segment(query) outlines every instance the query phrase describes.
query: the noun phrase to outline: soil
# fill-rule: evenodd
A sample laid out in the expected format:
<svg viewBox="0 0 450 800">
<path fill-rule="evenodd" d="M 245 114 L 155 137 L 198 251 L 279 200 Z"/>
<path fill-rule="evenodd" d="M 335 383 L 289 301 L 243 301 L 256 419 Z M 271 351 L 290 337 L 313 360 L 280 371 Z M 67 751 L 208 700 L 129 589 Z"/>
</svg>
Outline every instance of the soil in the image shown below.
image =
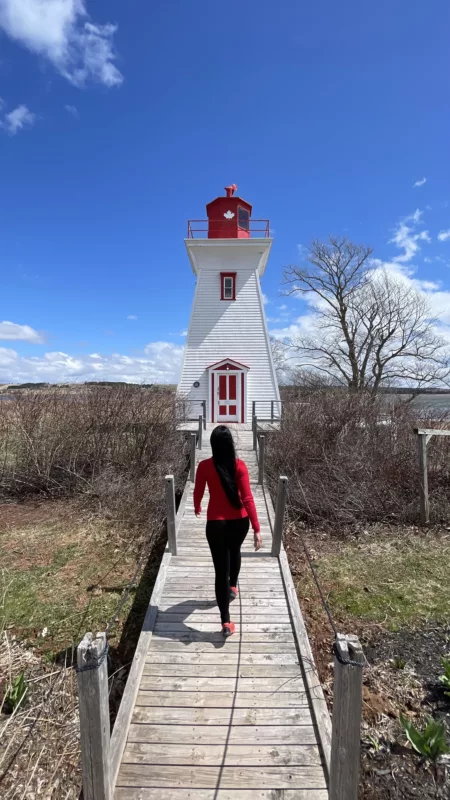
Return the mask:
<svg viewBox="0 0 450 800">
<path fill-rule="evenodd" d="M 356 633 L 360 637 L 369 666 L 364 670 L 362 744 L 359 800 L 411 800 L 416 797 L 425 800 L 450 799 L 450 757 L 445 755 L 437 766 L 425 762 L 409 745 L 399 722 L 400 712 L 411 719 L 420 728 L 424 716 L 429 715 L 443 720 L 450 735 L 450 699 L 446 698 L 439 682 L 442 671 L 440 659 L 450 653 L 450 624 L 431 622 L 417 626 L 405 626 L 394 632 L 386 630 L 382 624 L 362 621 L 334 608 L 333 614 L 338 630 Z M 332 647 L 334 635 L 315 588 L 305 581 L 307 564 L 299 535 L 289 537 L 287 549 L 320 678 L 329 707 L 332 713 L 333 679 L 333 664 Z M 322 553 L 339 548 L 339 540 L 316 530 L 302 533 L 316 561 Z"/>
</svg>

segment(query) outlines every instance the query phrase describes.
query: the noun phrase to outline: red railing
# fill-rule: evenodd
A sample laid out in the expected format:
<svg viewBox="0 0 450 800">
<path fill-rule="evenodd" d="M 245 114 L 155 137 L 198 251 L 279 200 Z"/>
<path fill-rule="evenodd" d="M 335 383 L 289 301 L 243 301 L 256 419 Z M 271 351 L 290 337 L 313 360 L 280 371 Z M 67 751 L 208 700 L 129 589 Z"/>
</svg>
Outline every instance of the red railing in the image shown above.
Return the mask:
<svg viewBox="0 0 450 800">
<path fill-rule="evenodd" d="M 218 230 L 222 230 L 223 220 L 188 220 L 188 231 L 187 235 L 189 239 L 200 238 L 208 238 L 208 233 L 213 235 L 211 238 L 216 238 L 218 234 L 214 235 L 214 227 L 216 224 Z M 249 229 L 239 228 L 238 231 L 242 236 L 232 237 L 229 238 L 270 238 L 270 231 L 269 220 L 257 219 L 249 219 Z"/>
</svg>

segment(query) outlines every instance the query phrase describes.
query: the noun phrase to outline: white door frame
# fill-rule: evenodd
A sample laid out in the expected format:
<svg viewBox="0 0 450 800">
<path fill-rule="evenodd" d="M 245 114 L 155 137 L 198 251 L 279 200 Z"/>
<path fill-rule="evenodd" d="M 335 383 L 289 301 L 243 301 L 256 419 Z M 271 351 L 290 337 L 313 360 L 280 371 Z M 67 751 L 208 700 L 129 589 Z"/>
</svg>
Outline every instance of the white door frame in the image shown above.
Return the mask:
<svg viewBox="0 0 450 800">
<path fill-rule="evenodd" d="M 216 370 L 214 373 L 216 378 L 215 393 L 215 402 L 214 417 L 217 422 L 239 422 L 241 415 L 241 380 L 242 371 L 232 370 Z M 229 399 L 229 382 L 227 379 L 227 399 L 225 400 L 219 398 L 219 384 L 221 376 L 236 376 L 236 399 L 234 400 Z M 229 412 L 225 415 L 219 415 L 219 407 L 220 405 L 229 407 L 231 405 L 236 405 L 236 414 L 232 416 Z"/>
<path fill-rule="evenodd" d="M 224 422 L 233 422 L 244 423 L 246 419 L 247 389 L 247 377 L 248 367 L 229 358 L 225 358 L 209 367 L 210 420 L 215 423 Z M 227 400 L 220 405 L 236 405 L 236 415 L 219 415 L 219 377 L 222 375 L 236 375 L 236 401 Z M 228 363 L 233 369 L 223 369 Z"/>
</svg>

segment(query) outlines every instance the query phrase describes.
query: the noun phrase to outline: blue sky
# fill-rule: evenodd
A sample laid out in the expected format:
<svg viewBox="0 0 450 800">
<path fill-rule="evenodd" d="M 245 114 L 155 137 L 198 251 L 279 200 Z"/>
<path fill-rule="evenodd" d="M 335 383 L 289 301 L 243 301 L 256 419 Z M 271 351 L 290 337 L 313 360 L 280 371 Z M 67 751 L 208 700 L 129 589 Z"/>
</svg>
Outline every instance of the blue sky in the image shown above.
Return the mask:
<svg viewBox="0 0 450 800">
<path fill-rule="evenodd" d="M 279 296 L 283 266 L 301 259 L 301 247 L 332 232 L 375 247 L 375 256 L 423 290 L 446 327 L 450 325 L 449 46 L 450 5 L 444 0 L 381 0 L 377 3 L 285 0 L 275 5 L 269 0 L 214 2 L 171 0 L 162 3 L 83 0 L 0 0 L 0 125 L 1 197 L 0 383 L 30 380 L 77 381 L 100 378 L 173 382 L 177 377 L 195 282 L 183 243 L 188 219 L 205 217 L 205 205 L 233 181 L 253 207 L 254 217 L 270 218 L 275 240 L 263 285 L 270 328 L 279 336 L 301 329 L 312 310 L 301 301 Z"/>
</svg>

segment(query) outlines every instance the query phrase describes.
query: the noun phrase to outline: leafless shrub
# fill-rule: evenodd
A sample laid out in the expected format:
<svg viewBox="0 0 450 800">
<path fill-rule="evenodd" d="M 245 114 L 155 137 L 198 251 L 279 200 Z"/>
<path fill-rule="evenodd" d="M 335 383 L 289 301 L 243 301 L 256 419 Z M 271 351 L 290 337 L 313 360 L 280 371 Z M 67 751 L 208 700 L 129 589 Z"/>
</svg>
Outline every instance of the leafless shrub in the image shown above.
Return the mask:
<svg viewBox="0 0 450 800">
<path fill-rule="evenodd" d="M 13 394 L 12 400 L 0 403 L 0 500 L 23 498 L 31 494 L 56 497 L 81 492 L 89 501 L 95 500 L 104 511 L 120 519 L 140 523 L 162 516 L 162 492 L 158 490 L 166 473 L 171 471 L 178 478 L 184 467 L 184 439 L 176 429 L 177 409 L 175 395 L 155 388 L 121 386 L 97 386 L 81 387 L 76 393 L 54 389 Z"/>
<path fill-rule="evenodd" d="M 310 524 L 327 522 L 351 525 L 387 519 L 400 522 L 418 521 L 418 461 L 416 436 L 412 431 L 419 421 L 420 413 L 407 403 L 395 401 L 389 408 L 384 400 L 367 393 L 355 394 L 342 390 L 325 389 L 320 391 L 305 392 L 300 396 L 304 403 L 287 403 L 282 431 L 271 437 L 267 451 L 267 467 L 274 489 L 278 475 L 285 474 L 290 478 L 290 503 Z M 450 511 L 450 444 L 447 437 L 434 437 L 429 444 L 429 485 L 432 514 L 435 519 L 448 518 Z M 440 421 L 434 420 L 430 427 L 446 427 L 444 418 Z"/>
</svg>

